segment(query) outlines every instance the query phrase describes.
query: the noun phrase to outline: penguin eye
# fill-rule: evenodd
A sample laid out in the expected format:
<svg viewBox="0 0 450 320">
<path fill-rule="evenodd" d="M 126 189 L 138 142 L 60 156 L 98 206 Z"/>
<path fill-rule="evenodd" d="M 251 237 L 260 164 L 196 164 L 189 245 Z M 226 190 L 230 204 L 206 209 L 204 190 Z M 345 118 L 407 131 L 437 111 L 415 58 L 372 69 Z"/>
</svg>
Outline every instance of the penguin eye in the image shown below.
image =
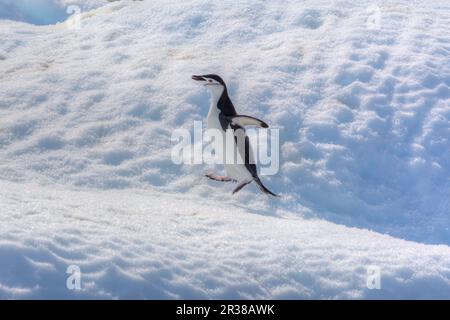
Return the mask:
<svg viewBox="0 0 450 320">
<path fill-rule="evenodd" d="M 213 81 L 210 79 L 207 81 L 211 83 Z"/>
</svg>

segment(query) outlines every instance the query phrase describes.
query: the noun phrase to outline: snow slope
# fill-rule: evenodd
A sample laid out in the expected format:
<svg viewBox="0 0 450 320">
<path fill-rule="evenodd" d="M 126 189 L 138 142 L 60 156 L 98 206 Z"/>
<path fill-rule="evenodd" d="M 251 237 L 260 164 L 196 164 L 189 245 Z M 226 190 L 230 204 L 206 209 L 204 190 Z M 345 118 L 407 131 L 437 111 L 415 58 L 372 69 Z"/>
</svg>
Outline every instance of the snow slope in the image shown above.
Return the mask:
<svg viewBox="0 0 450 320">
<path fill-rule="evenodd" d="M 252 211 L 214 202 L 196 195 L 189 196 L 132 189 L 125 193 L 121 190 L 84 190 L 68 191 L 63 188 L 45 187 L 38 185 L 1 182 L 2 202 L 0 233 L 0 254 L 2 261 L 0 272 L 0 298 L 7 298 L 207 298 L 278 298 L 450 298 L 450 247 L 412 243 L 369 231 L 345 227 L 315 219 L 305 219 L 286 212 Z M 82 290 L 70 291 L 65 287 L 68 265 L 78 265 L 82 272 Z M 381 290 L 369 290 L 366 286 L 366 268 L 373 265 L 381 268 Z"/>
<path fill-rule="evenodd" d="M 116 2 L 82 13 L 81 29 L 69 29 L 65 23 L 48 26 L 39 26 L 0 19 L 0 162 L 2 231 L 0 235 L 0 297 L 41 297 L 246 298 L 265 297 L 288 298 L 372 298 L 425 297 L 450 298 L 449 250 L 450 134 L 450 54 L 449 5 L 441 0 L 428 4 L 417 1 L 380 2 L 376 8 L 363 1 L 281 1 L 249 1 L 238 3 L 200 1 Z M 277 175 L 263 178 L 271 189 L 284 195 L 281 201 L 266 198 L 252 185 L 235 196 L 231 196 L 232 185 L 203 181 L 204 166 L 177 166 L 171 162 L 171 134 L 174 128 L 192 129 L 194 121 L 207 116 L 208 94 L 189 79 L 192 74 L 218 73 L 228 82 L 231 96 L 238 110 L 265 120 L 273 127 L 280 128 L 281 168 Z M 65 289 L 65 268 L 75 262 L 85 271 L 83 291 L 74 293 Z M 373 263 L 382 269 L 382 290 L 368 290 L 365 286 L 365 268 Z"/>
</svg>

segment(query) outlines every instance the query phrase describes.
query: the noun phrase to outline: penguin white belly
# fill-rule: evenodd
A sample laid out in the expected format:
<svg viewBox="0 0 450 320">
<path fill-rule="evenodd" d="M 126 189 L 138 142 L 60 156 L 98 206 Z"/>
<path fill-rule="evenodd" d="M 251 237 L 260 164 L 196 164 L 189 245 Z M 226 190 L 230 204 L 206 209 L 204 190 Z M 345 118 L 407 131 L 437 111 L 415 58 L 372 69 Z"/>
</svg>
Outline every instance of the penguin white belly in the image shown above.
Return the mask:
<svg viewBox="0 0 450 320">
<path fill-rule="evenodd" d="M 216 107 L 212 106 L 211 105 L 207 118 L 207 129 L 209 130 L 214 129 L 221 133 L 222 135 L 222 141 L 225 141 L 225 137 L 226 137 L 225 133 L 222 128 L 219 119 L 219 113 Z M 217 158 L 217 163 L 220 164 L 224 164 L 226 163 L 225 158 L 226 160 L 225 153 L 225 149 L 222 153 L 222 158 L 218 159 Z M 216 157 L 218 157 L 219 156 L 216 150 Z"/>
<path fill-rule="evenodd" d="M 210 110 L 207 117 L 207 129 L 215 129 L 219 130 L 222 134 L 224 145 L 224 151 L 222 152 L 223 158 L 218 160 L 224 164 L 225 170 L 228 177 L 234 179 L 238 181 L 250 181 L 254 178 L 252 176 L 244 164 L 233 163 L 227 164 L 226 159 L 235 159 L 235 155 L 238 154 L 237 146 L 233 142 L 233 151 L 227 150 L 225 144 L 226 134 L 223 130 L 219 120 L 219 110 L 215 106 L 211 106 Z M 230 155 L 225 154 L 228 152 Z"/>
<path fill-rule="evenodd" d="M 233 145 L 232 152 L 230 149 L 228 152 L 233 154 L 227 155 L 229 159 L 235 159 L 234 156 L 240 155 L 239 159 L 240 161 L 236 163 L 231 163 L 229 164 L 225 163 L 225 169 L 227 173 L 227 176 L 240 182 L 243 181 L 251 181 L 253 178 L 251 174 L 248 170 L 243 162 L 245 157 L 245 151 L 241 150 L 239 152 L 237 144 L 232 140 Z M 235 133 L 237 136 L 239 142 L 241 139 L 245 139 L 245 134 L 239 133 Z M 253 159 L 251 148 L 250 149 L 250 159 Z M 242 149 L 242 144 L 241 147 Z"/>
<path fill-rule="evenodd" d="M 207 117 L 207 129 L 217 129 L 221 131 L 222 132 L 223 130 L 220 123 L 219 118 L 219 113 L 217 108 L 213 106 L 211 106 Z"/>
<path fill-rule="evenodd" d="M 229 177 L 238 181 L 238 182 L 245 181 L 249 181 L 253 180 L 253 178 L 250 173 L 247 169 L 244 164 L 225 164 L 225 170 L 227 174 L 227 177 Z"/>
</svg>

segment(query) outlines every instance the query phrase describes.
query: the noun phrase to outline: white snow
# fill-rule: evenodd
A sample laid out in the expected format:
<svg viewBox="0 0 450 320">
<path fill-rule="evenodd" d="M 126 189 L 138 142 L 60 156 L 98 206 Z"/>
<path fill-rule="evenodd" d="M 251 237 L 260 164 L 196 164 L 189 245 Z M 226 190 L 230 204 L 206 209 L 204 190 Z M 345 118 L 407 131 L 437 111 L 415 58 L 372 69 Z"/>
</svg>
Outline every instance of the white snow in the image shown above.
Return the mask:
<svg viewBox="0 0 450 320">
<path fill-rule="evenodd" d="M 0 272 L 0 298 L 7 298 L 218 298 L 290 298 L 448 298 L 450 294 L 450 248 L 446 246 L 433 246 L 404 241 L 365 230 L 344 227 L 317 219 L 305 219 L 283 211 L 257 210 L 234 207 L 204 199 L 197 195 L 188 196 L 154 191 L 131 189 L 126 193 L 121 190 L 84 190 L 68 191 L 63 188 L 2 182 L 2 207 L 0 231 L 0 254 L 2 261 Z M 78 265 L 82 272 L 82 290 L 70 291 L 65 286 L 67 275 L 66 270 L 69 265 Z M 369 290 L 366 285 L 369 266 L 378 266 L 381 270 L 381 290 Z"/>
<path fill-rule="evenodd" d="M 100 1 L 82 14 L 80 30 L 61 23 L 41 27 L 2 6 L 9 1 L 0 0 L 0 23 L 0 273 L 0 298 L 450 298 L 450 102 L 450 6 L 447 2 L 381 1 L 377 7 L 366 1 L 248 1 L 241 3 L 194 1 L 120 1 L 100 6 Z M 228 82 L 230 94 L 238 110 L 265 120 L 271 127 L 280 128 L 281 166 L 279 174 L 262 178 L 270 189 L 283 195 L 282 200 L 267 199 L 253 184 L 232 197 L 234 185 L 210 182 L 202 179 L 206 166 L 179 166 L 171 163 L 171 132 L 178 127 L 192 130 L 194 120 L 205 119 L 209 105 L 207 92 L 190 79 L 191 74 L 218 73 Z M 74 263 L 82 269 L 82 291 L 71 291 L 66 288 L 66 268 Z M 369 290 L 366 286 L 366 269 L 372 265 L 381 267 L 381 290 Z M 44 21 L 49 10 L 43 10 L 39 21 Z M 74 1 L 82 6 L 95 2 Z"/>
</svg>

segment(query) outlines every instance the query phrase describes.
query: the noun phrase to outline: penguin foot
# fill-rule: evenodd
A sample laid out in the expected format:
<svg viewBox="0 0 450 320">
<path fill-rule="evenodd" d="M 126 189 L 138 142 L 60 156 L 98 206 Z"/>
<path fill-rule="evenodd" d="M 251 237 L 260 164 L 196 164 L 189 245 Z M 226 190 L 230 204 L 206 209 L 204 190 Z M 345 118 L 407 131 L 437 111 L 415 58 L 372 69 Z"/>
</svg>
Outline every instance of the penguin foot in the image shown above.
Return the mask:
<svg viewBox="0 0 450 320">
<path fill-rule="evenodd" d="M 213 173 L 209 174 L 206 174 L 205 177 L 209 178 L 209 179 L 217 181 L 226 182 L 234 181 L 234 180 L 228 177 L 224 176 L 220 176 Z"/>
<path fill-rule="evenodd" d="M 241 189 L 253 181 L 244 181 L 240 183 L 239 184 L 233 191 L 232 194 L 234 194 L 241 190 Z"/>
</svg>

